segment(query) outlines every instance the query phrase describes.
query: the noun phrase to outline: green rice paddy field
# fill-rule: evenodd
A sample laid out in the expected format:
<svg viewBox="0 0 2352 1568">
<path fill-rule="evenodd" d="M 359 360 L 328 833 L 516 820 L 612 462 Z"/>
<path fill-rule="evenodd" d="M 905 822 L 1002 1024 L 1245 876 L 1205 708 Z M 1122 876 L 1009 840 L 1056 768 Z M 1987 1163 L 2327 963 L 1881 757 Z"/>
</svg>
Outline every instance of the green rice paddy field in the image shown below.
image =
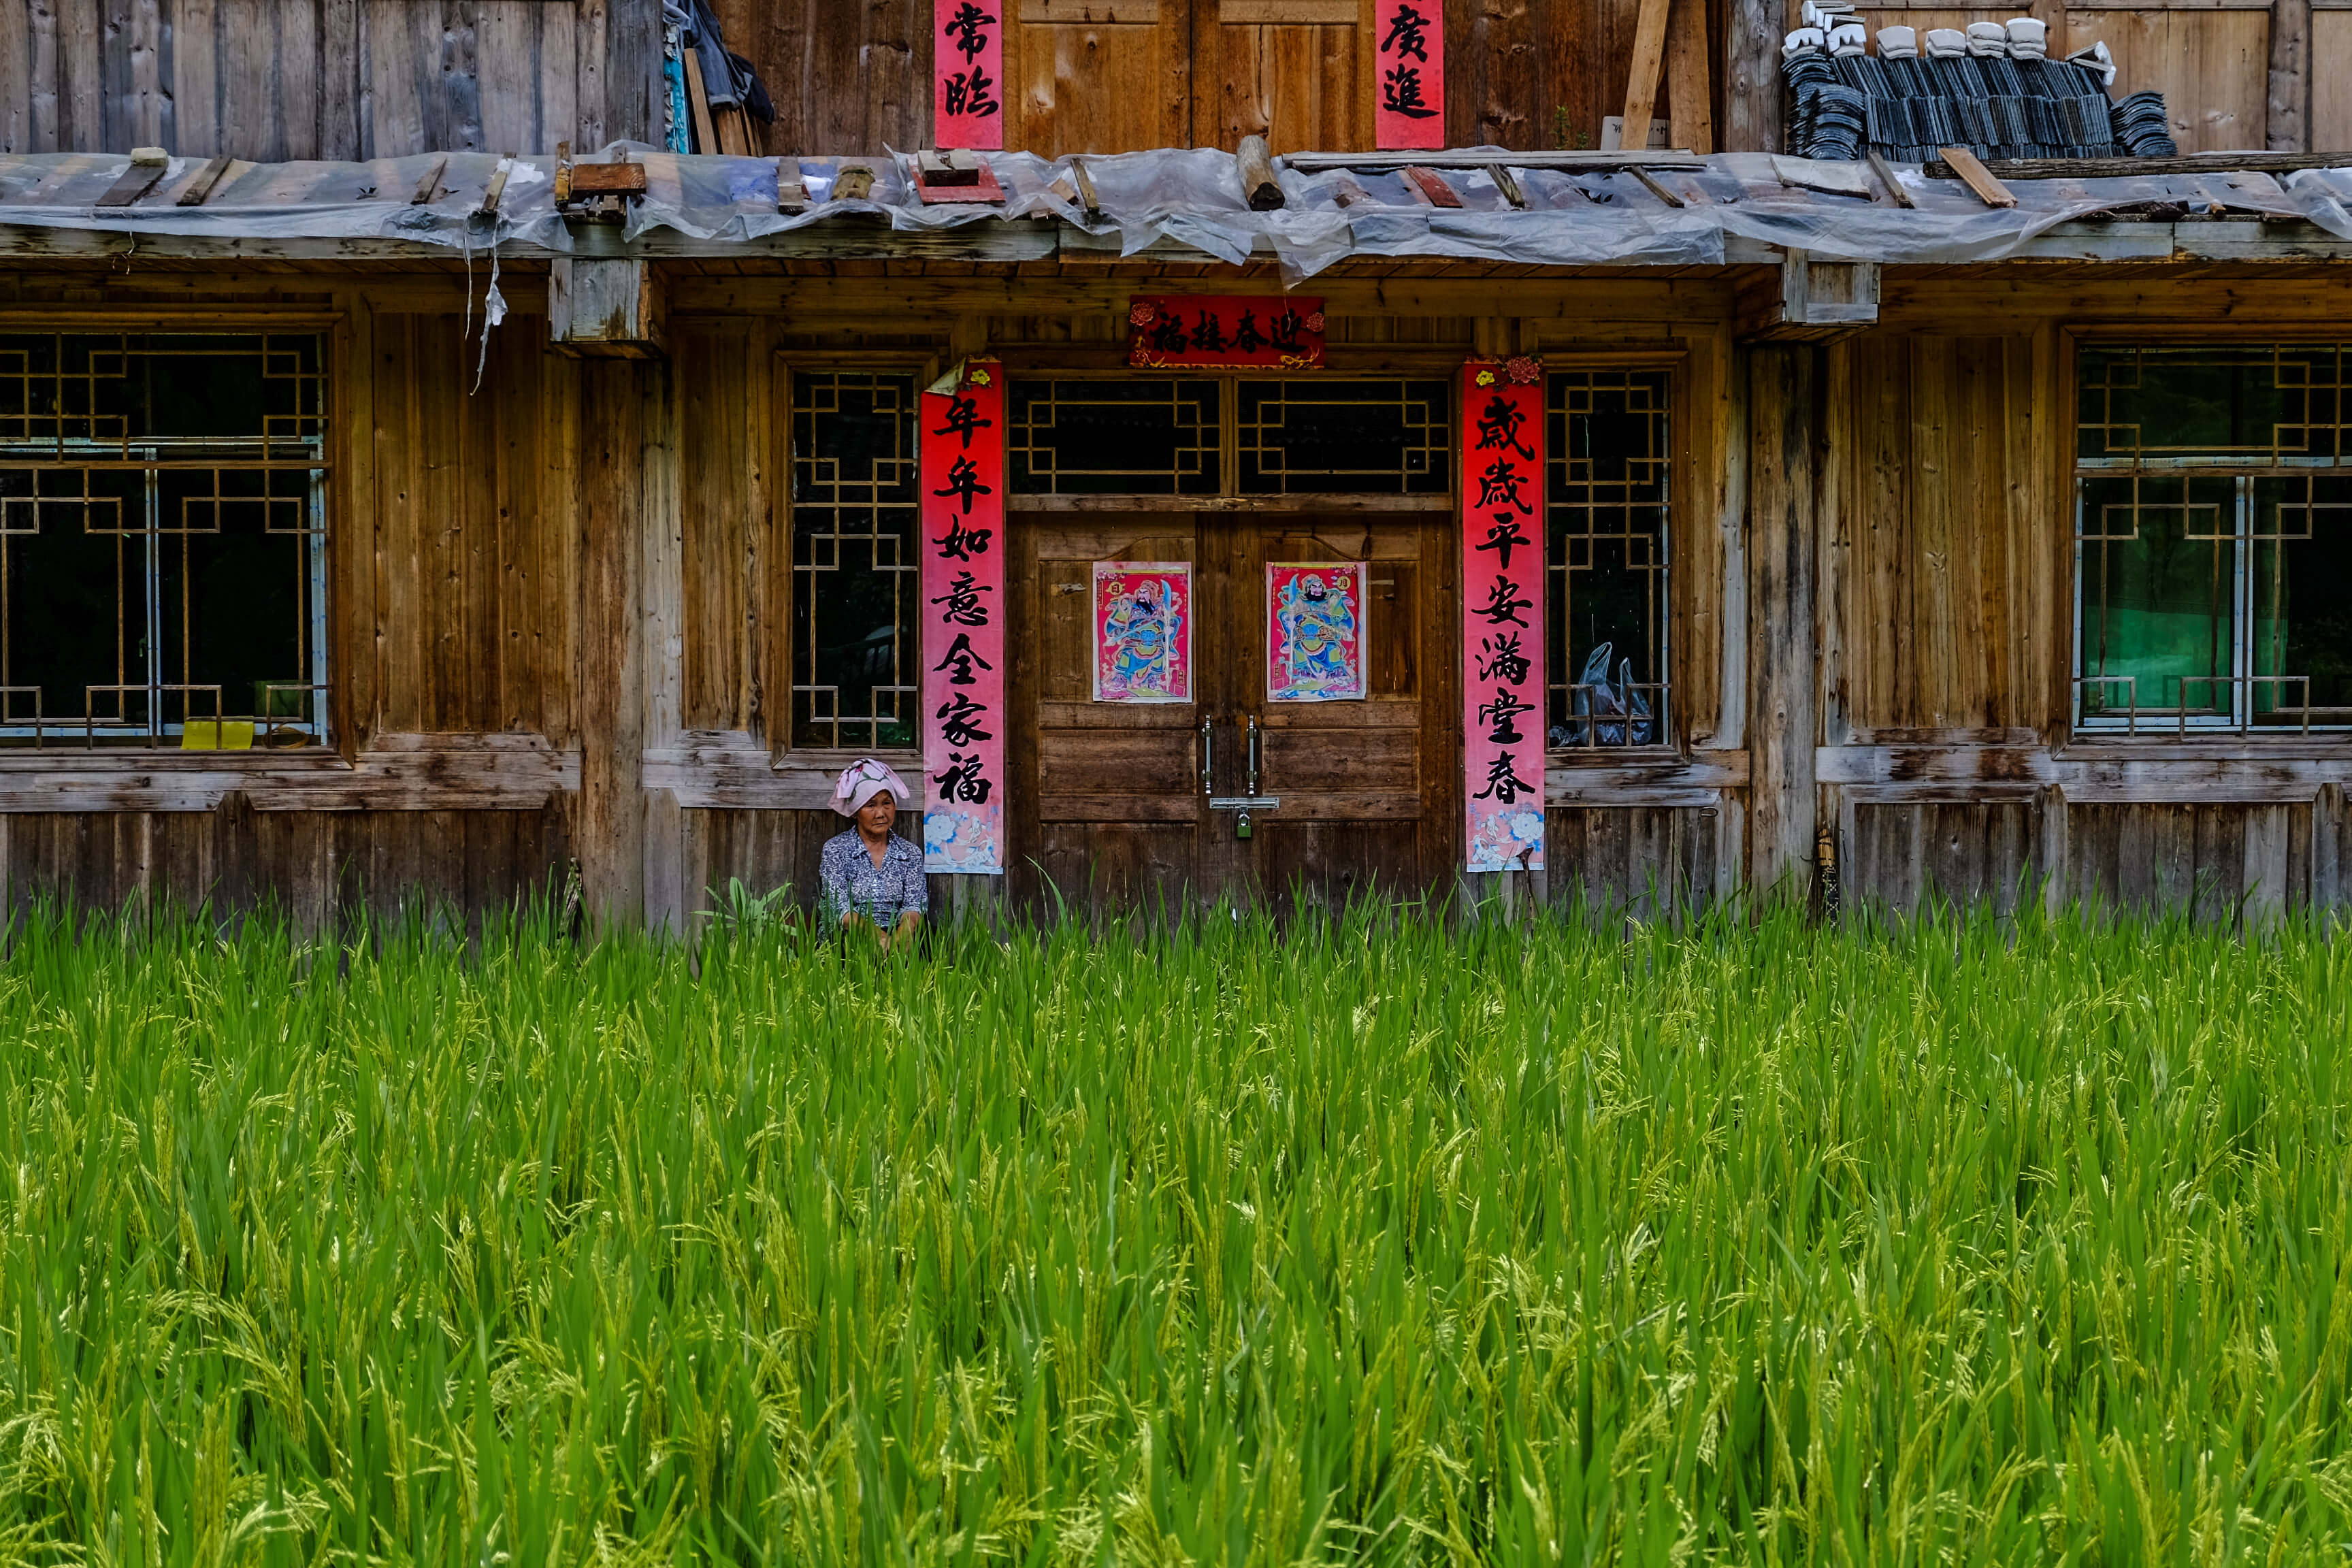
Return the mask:
<svg viewBox="0 0 2352 1568">
<path fill-rule="evenodd" d="M 0 1559 L 117 1563 L 2344 1563 L 2351 1547 L 2352 946 L 2294 926 L 2256 943 L 2182 927 L 1931 925 L 1905 933 L 1823 931 L 1790 920 L 1704 930 L 1337 928 L 955 941 L 887 961 L 777 933 L 710 940 L 697 952 L 516 930 L 467 951 L 414 933 L 360 949 L 307 949 L 269 931 L 68 935 L 37 917 L 0 963 Z"/>
</svg>

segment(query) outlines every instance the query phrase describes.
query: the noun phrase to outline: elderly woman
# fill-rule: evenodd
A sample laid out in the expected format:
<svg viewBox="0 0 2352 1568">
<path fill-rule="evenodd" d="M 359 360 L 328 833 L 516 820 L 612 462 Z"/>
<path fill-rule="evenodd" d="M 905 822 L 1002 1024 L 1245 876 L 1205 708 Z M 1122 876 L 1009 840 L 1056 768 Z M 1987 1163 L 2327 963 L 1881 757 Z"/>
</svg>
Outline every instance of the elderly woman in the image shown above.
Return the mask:
<svg viewBox="0 0 2352 1568">
<path fill-rule="evenodd" d="M 820 865 L 820 909 L 825 920 L 845 929 L 870 927 L 878 932 L 884 946 L 915 932 L 928 910 L 928 894 L 921 851 L 891 832 L 900 803 L 912 794 L 901 777 L 883 763 L 867 757 L 839 775 L 832 808 L 855 825 L 823 846 Z"/>
</svg>

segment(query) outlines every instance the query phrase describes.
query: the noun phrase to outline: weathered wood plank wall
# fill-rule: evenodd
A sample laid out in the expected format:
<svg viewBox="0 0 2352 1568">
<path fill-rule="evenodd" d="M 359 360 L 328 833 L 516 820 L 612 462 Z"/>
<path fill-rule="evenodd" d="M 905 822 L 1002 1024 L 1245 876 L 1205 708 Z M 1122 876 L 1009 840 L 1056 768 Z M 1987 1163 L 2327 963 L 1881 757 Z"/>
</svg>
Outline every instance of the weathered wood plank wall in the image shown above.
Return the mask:
<svg viewBox="0 0 2352 1568">
<path fill-rule="evenodd" d="M 2158 743 L 2071 737 L 2073 331 L 2207 332 L 2223 324 L 2256 336 L 2331 333 L 2346 290 L 2322 279 L 2171 279 L 2161 286 L 2106 276 L 2053 291 L 1956 278 L 1904 279 L 1887 292 L 1880 328 L 1826 351 L 1845 383 L 1846 431 L 1831 443 L 1844 499 L 1817 522 L 1832 600 L 1827 614 L 1847 657 L 1822 673 L 1822 820 L 1834 827 L 1847 900 L 1906 911 L 1933 900 L 2011 908 L 2023 896 L 2113 912 L 2181 910 L 2200 920 L 2262 921 L 2284 909 L 2336 903 L 2343 892 L 2342 804 L 2352 752 L 2339 735 Z"/>
<path fill-rule="evenodd" d="M 125 151 L 135 144 L 268 160 L 395 156 L 427 150 L 549 152 L 562 139 L 583 148 L 659 134 L 659 6 L 643 0 L 0 0 L 0 152 Z M 1006 6 L 1007 145 L 1049 153 L 1189 145 L 1234 146 L 1244 134 L 1266 134 L 1277 150 L 1371 145 L 1372 0 L 1161 0 L 1117 9 L 1117 23 L 1071 21 L 1087 8 L 1048 0 Z M 2032 7 L 2078 45 L 2104 36 L 2123 68 L 2117 90 L 2164 90 L 2184 150 L 2352 142 L 2352 95 L 2321 63 L 2340 55 L 2347 12 L 2279 0 L 2279 26 L 2261 5 Z M 929 0 L 725 0 L 717 7 L 728 45 L 758 68 L 779 110 L 775 125 L 751 129 L 767 153 L 875 152 L 929 141 L 931 49 Z M 1446 7 L 1448 142 L 1536 149 L 1597 146 L 1603 119 L 1623 107 L 1640 0 L 1459 0 Z M 1706 0 L 1691 22 L 1707 46 L 1704 75 L 1681 68 L 1696 52 L 1675 49 L 1658 104 L 1678 144 L 1769 147 L 1778 133 L 1777 38 L 1790 20 L 1780 0 Z M 1870 25 L 1958 26 L 2011 13 L 1942 6 L 1870 10 Z M 2278 27 L 2308 41 L 2281 86 Z"/>
<path fill-rule="evenodd" d="M 659 55 L 658 6 L 629 0 L 0 0 L 0 152 L 125 151 L 148 144 L 187 156 L 229 155 L 258 161 L 394 157 L 428 151 L 551 153 L 559 140 L 593 149 L 616 138 L 645 139 L 659 126 L 655 82 Z"/>
<path fill-rule="evenodd" d="M 208 910 L 221 917 L 259 908 L 276 909 L 302 934 L 354 931 L 362 919 L 384 923 L 413 915 L 463 923 L 536 900 L 560 900 L 570 853 L 566 809 L 374 812 L 258 812 L 232 796 L 216 811 L 7 814 L 0 816 L 0 910 L 20 910 L 47 897 L 98 910 Z"/>
<path fill-rule="evenodd" d="M 1006 5 L 1007 144 L 1048 154 L 1193 145 L 1234 147 L 1244 135 L 1265 134 L 1277 151 L 1371 147 L 1372 0 L 1167 0 L 1116 8 L 1118 23 L 1057 21 L 1086 7 L 1031 0 Z M 932 48 L 928 0 L 878 0 L 853 6 L 824 0 L 722 0 L 717 9 L 730 47 L 755 63 L 777 103 L 780 120 L 763 134 L 769 153 L 867 152 L 928 141 Z M 1597 146 L 1603 119 L 1623 108 L 1639 0 L 1458 0 L 1445 6 L 1448 143 L 1541 149 Z M 1660 99 L 1660 117 L 1679 121 L 1693 112 L 1668 87 Z M 1706 37 L 1721 38 L 1723 0 L 1705 0 Z M 1710 101 L 1721 74 L 1719 46 L 1707 88 L 1685 97 Z"/>
</svg>

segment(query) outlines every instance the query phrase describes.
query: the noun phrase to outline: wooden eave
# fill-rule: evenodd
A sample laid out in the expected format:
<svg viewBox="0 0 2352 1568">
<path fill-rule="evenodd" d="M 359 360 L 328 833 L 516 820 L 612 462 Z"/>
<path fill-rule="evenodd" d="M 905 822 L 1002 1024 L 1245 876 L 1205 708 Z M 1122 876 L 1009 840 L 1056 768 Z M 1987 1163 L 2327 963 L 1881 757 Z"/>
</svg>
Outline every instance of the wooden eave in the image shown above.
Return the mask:
<svg viewBox="0 0 2352 1568">
<path fill-rule="evenodd" d="M 1118 276 L 1128 279 L 1278 277 L 1274 254 L 1265 249 L 1242 267 L 1170 241 L 1122 257 L 1113 243 L 1056 219 L 1024 219 L 939 230 L 899 231 L 850 219 L 749 240 L 709 240 L 657 229 L 625 244 L 614 230 L 591 228 L 575 238 L 573 256 L 656 260 L 687 276 L 763 272 L 823 276 L 844 265 L 874 266 L 888 276 L 958 275 L 978 270 L 1020 276 Z M 2212 264 L 2301 269 L 2352 262 L 2352 242 L 2301 220 L 2213 216 L 2157 221 L 2117 219 L 2063 224 L 2024 242 L 2012 256 L 1984 263 L 1885 264 L 1890 276 L 1975 276 L 1996 270 L 2057 265 L 2084 277 L 2096 269 Z M 97 263 L 111 266 L 279 268 L 334 264 L 393 270 L 463 270 L 467 261 L 446 247 L 394 238 L 239 238 L 0 225 L 0 265 Z M 1732 237 L 1722 268 L 1685 264 L 1561 267 L 1449 258 L 1351 257 L 1316 275 L 1317 279 L 1377 277 L 1651 277 L 1712 274 L 1731 268 L 1779 265 L 1780 248 Z M 498 247 L 499 262 L 541 267 L 562 253 L 536 244 L 510 240 Z"/>
</svg>

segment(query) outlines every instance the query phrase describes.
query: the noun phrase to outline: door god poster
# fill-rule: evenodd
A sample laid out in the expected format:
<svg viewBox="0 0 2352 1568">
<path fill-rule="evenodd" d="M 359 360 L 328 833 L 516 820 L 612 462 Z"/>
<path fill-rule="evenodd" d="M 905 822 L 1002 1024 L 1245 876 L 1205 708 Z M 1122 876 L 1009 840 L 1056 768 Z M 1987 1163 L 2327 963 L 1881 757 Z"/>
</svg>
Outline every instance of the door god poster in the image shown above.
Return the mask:
<svg viewBox="0 0 2352 1568">
<path fill-rule="evenodd" d="M 1107 702 L 1190 702 L 1192 699 L 1191 563 L 1112 562 L 1095 563 L 1092 605 L 1095 657 L 1093 678 L 1093 700 Z"/>
<path fill-rule="evenodd" d="M 1544 639 L 1545 560 L 1542 370 L 1537 360 L 1522 357 L 1501 363 L 1474 361 L 1465 366 L 1462 431 L 1465 736 L 1467 871 L 1483 872 L 1544 868 L 1546 659 Z"/>
<path fill-rule="evenodd" d="M 1267 698 L 1270 702 L 1360 700 L 1368 695 L 1364 659 L 1368 563 L 1363 562 L 1267 564 Z"/>
<path fill-rule="evenodd" d="M 1002 376 L 993 362 L 968 362 L 960 377 L 925 393 L 920 400 L 921 522 L 920 605 L 927 802 L 924 817 L 925 869 L 933 874 L 1002 874 L 1006 769 L 1003 718 L 1005 711 L 1003 404 Z"/>
</svg>

